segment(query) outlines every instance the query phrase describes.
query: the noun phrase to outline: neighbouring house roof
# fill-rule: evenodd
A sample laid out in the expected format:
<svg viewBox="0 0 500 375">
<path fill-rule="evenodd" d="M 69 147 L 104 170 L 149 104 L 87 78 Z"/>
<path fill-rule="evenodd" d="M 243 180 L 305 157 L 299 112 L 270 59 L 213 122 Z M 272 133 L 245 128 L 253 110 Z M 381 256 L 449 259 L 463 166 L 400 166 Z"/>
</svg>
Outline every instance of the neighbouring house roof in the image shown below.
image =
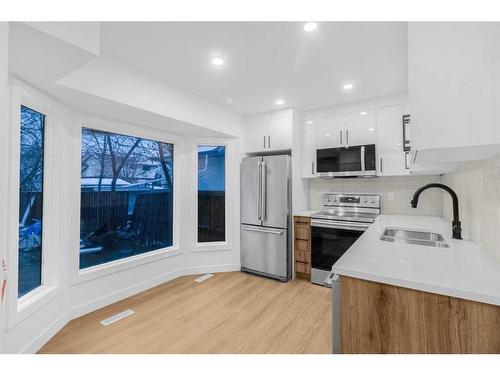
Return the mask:
<svg viewBox="0 0 500 375">
<path fill-rule="evenodd" d="M 99 178 L 95 178 L 83 177 L 81 179 L 81 185 L 84 186 L 88 187 L 93 186 L 98 186 L 99 184 Z M 101 184 L 101 186 L 110 186 L 113 179 L 109 178 L 103 178 Z M 117 187 L 118 186 L 123 186 L 130 185 L 130 183 L 119 178 L 118 178 L 116 182 Z"/>
</svg>

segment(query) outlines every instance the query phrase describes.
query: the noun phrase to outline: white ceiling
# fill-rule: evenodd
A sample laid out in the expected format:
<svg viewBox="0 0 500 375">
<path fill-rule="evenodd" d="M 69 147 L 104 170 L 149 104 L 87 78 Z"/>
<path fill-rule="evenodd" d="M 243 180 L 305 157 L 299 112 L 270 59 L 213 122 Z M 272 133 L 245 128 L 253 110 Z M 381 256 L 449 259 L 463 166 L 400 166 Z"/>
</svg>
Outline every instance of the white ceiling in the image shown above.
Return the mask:
<svg viewBox="0 0 500 375">
<path fill-rule="evenodd" d="M 169 83 L 223 105 L 241 114 L 249 114 L 281 108 L 273 102 L 280 97 L 286 101 L 282 107 L 293 106 L 303 110 L 376 97 L 405 93 L 407 89 L 407 24 L 399 22 L 322 22 L 314 33 L 303 32 L 303 22 L 160 22 L 156 23 L 104 22 L 101 26 L 101 54 L 110 57 L 160 78 Z M 211 66 L 210 61 L 213 53 L 218 53 L 225 59 L 225 66 L 219 69 Z M 354 87 L 349 93 L 342 89 L 343 83 L 353 83 Z M 226 103 L 226 97 L 232 97 L 233 104 Z"/>
</svg>

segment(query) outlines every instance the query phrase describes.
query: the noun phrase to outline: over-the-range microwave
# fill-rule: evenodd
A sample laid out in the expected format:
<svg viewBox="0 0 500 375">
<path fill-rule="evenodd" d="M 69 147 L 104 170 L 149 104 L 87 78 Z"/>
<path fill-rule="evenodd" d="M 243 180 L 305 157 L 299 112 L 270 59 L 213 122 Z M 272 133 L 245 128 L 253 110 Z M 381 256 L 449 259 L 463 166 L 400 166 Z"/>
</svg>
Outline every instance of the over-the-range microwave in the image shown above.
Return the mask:
<svg viewBox="0 0 500 375">
<path fill-rule="evenodd" d="M 375 144 L 369 144 L 363 145 L 347 147 L 342 147 L 319 149 L 316 150 L 316 161 L 317 175 L 321 177 L 376 177 L 376 161 Z"/>
</svg>

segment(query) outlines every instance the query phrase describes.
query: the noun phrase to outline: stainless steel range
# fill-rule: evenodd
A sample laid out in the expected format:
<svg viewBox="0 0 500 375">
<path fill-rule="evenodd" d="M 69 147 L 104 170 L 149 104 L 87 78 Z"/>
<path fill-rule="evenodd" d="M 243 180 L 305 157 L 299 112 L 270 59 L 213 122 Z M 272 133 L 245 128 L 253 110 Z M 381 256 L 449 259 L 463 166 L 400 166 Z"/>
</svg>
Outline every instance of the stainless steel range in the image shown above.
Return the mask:
<svg viewBox="0 0 500 375">
<path fill-rule="evenodd" d="M 316 213 L 311 216 L 311 237 L 312 241 L 311 252 L 312 264 L 311 279 L 313 283 L 331 287 L 333 275 L 330 274 L 333 265 L 364 232 L 380 213 L 380 200 L 378 195 L 366 194 L 329 193 L 323 195 L 323 208 L 321 212 Z"/>
</svg>

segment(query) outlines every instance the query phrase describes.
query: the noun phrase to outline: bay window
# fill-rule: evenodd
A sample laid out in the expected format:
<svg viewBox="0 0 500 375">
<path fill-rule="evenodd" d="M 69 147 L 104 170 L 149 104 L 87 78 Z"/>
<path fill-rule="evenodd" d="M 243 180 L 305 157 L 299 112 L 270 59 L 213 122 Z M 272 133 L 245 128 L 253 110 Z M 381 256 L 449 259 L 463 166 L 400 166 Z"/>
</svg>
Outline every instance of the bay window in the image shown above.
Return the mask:
<svg viewBox="0 0 500 375">
<path fill-rule="evenodd" d="M 44 141 L 45 115 L 25 106 L 21 106 L 20 111 L 20 163 L 19 186 L 19 221 L 18 256 L 18 298 L 42 285 L 42 246 L 43 214 L 43 187 L 44 165 Z"/>
<path fill-rule="evenodd" d="M 173 167 L 174 144 L 132 136 L 91 129 L 83 127 L 81 145 L 80 261 L 80 270 L 155 250 L 172 246 L 173 242 Z"/>
<path fill-rule="evenodd" d="M 225 218 L 225 160 L 226 150 L 225 146 L 207 146 L 198 146 L 198 243 L 213 242 L 220 242 L 225 241 L 226 237 Z"/>
</svg>

